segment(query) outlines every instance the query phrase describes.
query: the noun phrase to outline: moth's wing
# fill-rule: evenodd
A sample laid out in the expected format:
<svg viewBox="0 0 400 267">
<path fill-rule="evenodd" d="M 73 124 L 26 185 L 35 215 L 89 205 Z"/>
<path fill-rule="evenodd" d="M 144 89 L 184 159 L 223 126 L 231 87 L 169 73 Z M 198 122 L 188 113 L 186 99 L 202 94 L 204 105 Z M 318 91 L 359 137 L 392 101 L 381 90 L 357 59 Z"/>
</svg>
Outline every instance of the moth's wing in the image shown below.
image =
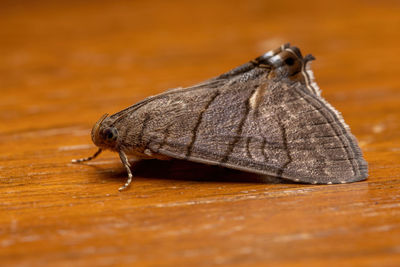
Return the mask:
<svg viewBox="0 0 400 267">
<path fill-rule="evenodd" d="M 202 82 L 193 86 L 182 88 L 181 87 L 169 90 L 157 95 L 151 96 L 131 106 L 124 109 L 117 113 L 113 114 L 110 118 L 110 120 L 115 120 L 123 117 L 139 109 L 152 102 L 171 97 L 173 98 L 177 94 L 190 92 L 193 94 L 198 93 L 194 91 L 200 91 L 207 92 L 216 88 L 220 88 L 231 81 L 233 79 L 239 80 L 243 80 L 243 77 L 250 77 L 256 68 L 261 64 L 271 65 L 270 58 L 277 55 L 286 49 L 292 49 L 299 50 L 295 47 L 291 47 L 289 43 L 285 43 L 279 47 L 264 54 L 250 61 L 220 75 Z M 300 51 L 296 52 L 300 54 Z M 312 72 L 308 72 L 310 73 L 312 76 Z M 263 72 L 266 73 L 265 69 Z M 203 93 L 199 93 L 200 95 Z"/>
<path fill-rule="evenodd" d="M 151 117 L 147 122 L 142 136 L 146 141 L 146 147 L 153 153 L 191 161 L 218 165 L 241 170 L 275 176 L 300 182 L 315 183 L 345 183 L 365 179 L 367 175 L 367 166 L 355 139 L 339 113 L 324 100 L 309 91 L 300 83 L 262 81 L 252 78 L 246 82 L 238 83 L 235 87 L 230 83 L 218 89 L 203 90 L 194 94 L 181 93 L 170 99 L 168 103 L 153 103 L 147 110 Z"/>
<path fill-rule="evenodd" d="M 161 155 L 203 163 L 213 164 L 246 171 L 276 176 L 297 181 L 312 183 L 336 183 L 357 181 L 367 178 L 367 166 L 355 139 L 339 113 L 322 98 L 314 83 L 307 63 L 312 57 L 307 55 L 304 59 L 297 48 L 285 45 L 231 71 L 193 87 L 172 90 L 145 100 L 112 116 L 113 124 L 118 130 L 120 136 L 124 136 L 119 148 L 129 154 L 142 153 L 149 155 Z"/>
<path fill-rule="evenodd" d="M 188 93 L 195 94 L 199 91 L 207 92 L 216 88 L 221 88 L 227 83 L 229 83 L 229 80 L 242 75 L 255 69 L 257 65 L 252 62 L 248 62 L 225 73 L 213 78 L 207 80 L 193 86 L 188 87 L 184 88 L 181 87 L 168 90 L 160 94 L 148 97 L 145 99 L 110 116 L 110 120 L 113 120 L 121 118 L 128 114 L 132 113 L 150 103 L 155 101 L 159 101 L 160 99 L 173 98 L 178 94 L 184 93 Z M 199 93 L 200 95 L 203 93 Z"/>
</svg>

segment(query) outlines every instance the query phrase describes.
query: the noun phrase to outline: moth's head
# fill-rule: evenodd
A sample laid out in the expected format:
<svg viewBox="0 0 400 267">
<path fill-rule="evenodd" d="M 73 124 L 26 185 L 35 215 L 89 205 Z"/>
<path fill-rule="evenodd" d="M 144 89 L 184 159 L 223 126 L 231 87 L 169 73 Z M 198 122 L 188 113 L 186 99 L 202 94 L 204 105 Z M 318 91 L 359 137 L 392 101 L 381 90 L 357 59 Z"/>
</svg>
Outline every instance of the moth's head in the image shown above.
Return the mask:
<svg viewBox="0 0 400 267">
<path fill-rule="evenodd" d="M 118 133 L 117 129 L 113 126 L 111 125 L 111 121 L 106 119 L 108 118 L 108 114 L 105 114 L 99 119 L 93 127 L 91 133 L 92 140 L 95 145 L 101 148 L 106 149 L 112 149 L 116 147 L 118 137 Z"/>
</svg>

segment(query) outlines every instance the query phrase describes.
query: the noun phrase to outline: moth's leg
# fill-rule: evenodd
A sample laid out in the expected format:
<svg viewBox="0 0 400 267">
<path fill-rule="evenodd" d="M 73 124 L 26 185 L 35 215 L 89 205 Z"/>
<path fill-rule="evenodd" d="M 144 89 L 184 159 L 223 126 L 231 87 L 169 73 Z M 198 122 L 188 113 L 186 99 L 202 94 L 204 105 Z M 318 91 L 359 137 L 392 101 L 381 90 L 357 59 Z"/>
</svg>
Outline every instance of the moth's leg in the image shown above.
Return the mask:
<svg viewBox="0 0 400 267">
<path fill-rule="evenodd" d="M 119 155 L 121 160 L 127 171 L 128 175 L 128 179 L 124 185 L 117 190 L 121 191 L 124 190 L 131 184 L 133 176 L 130 168 L 131 166 L 126 155 L 123 151 L 119 151 Z"/>
<path fill-rule="evenodd" d="M 89 161 L 97 157 L 102 151 L 102 150 L 100 147 L 97 152 L 96 152 L 91 156 L 85 158 L 77 159 L 72 159 L 71 162 L 73 163 L 77 163 L 82 162 Z"/>
</svg>

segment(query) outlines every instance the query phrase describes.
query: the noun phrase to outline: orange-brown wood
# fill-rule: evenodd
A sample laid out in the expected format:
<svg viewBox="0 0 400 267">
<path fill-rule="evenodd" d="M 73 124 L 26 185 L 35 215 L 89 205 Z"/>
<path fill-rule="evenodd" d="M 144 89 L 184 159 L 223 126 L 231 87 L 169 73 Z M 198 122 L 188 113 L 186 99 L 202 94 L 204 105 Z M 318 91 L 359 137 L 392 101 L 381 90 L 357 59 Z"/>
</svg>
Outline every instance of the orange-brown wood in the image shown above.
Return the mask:
<svg viewBox="0 0 400 267">
<path fill-rule="evenodd" d="M 115 264 L 201 266 L 217 264 L 242 266 L 253 265 L 320 265 L 325 264 L 385 266 L 400 264 L 400 86 L 399 41 L 400 9 L 398 1 L 215 1 L 27 1 L 9 1 L 0 3 L 0 265 L 36 266 L 51 265 L 108 265 Z M 90 128 L 102 114 L 115 112 L 144 98 L 170 88 L 190 85 L 228 70 L 284 43 L 290 42 L 316 57 L 313 68 L 324 97 L 341 111 L 360 143 L 370 167 L 370 176 L 367 181 L 343 185 L 308 185 L 285 183 L 263 183 L 254 175 L 179 161 L 166 162 L 150 161 L 141 163 L 134 169 L 135 179 L 130 189 L 121 193 L 116 190 L 125 182 L 126 173 L 116 154 L 107 151 L 94 161 L 84 164 L 71 164 L 70 159 L 92 155 L 95 150 L 90 138 Z"/>
</svg>

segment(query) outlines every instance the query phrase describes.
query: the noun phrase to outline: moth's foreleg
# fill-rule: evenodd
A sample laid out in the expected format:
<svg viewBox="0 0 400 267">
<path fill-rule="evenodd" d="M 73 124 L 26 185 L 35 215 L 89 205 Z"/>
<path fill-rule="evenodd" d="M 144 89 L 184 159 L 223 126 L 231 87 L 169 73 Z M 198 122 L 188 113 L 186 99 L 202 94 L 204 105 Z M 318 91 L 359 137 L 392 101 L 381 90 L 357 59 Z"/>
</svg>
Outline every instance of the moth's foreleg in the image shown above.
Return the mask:
<svg viewBox="0 0 400 267">
<path fill-rule="evenodd" d="M 124 190 L 131 184 L 133 176 L 130 168 L 131 166 L 126 155 L 123 151 L 119 151 L 119 155 L 121 160 L 127 171 L 128 175 L 128 179 L 124 185 L 117 190 L 121 191 Z"/>
<path fill-rule="evenodd" d="M 93 155 L 85 158 L 77 159 L 72 159 L 71 162 L 74 163 L 78 163 L 82 162 L 89 161 L 97 157 L 102 151 L 102 150 L 100 147 Z"/>
</svg>

